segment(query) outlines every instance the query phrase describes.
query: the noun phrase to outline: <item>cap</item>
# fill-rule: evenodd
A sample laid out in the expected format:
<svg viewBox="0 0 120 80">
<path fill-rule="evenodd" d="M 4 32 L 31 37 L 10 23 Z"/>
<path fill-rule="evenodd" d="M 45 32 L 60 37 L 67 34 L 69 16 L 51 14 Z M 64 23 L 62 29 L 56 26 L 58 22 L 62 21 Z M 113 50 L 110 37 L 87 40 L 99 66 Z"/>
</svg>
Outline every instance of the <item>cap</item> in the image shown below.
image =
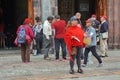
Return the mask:
<svg viewBox="0 0 120 80">
<path fill-rule="evenodd" d="M 28 18 L 27 17 L 24 21 L 24 23 L 32 23 L 32 20 Z"/>
<path fill-rule="evenodd" d="M 96 17 L 95 13 L 94 15 L 93 13 L 91 17 Z"/>
<path fill-rule="evenodd" d="M 99 17 L 103 18 L 107 20 L 107 16 L 101 16 Z"/>
<path fill-rule="evenodd" d="M 76 20 L 78 19 L 74 16 L 70 18 L 70 21 Z"/>
<path fill-rule="evenodd" d="M 60 19 L 60 16 L 59 15 L 55 15 L 56 20 L 57 19 Z"/>
<path fill-rule="evenodd" d="M 86 20 L 86 23 L 92 23 L 94 20 L 92 18 L 88 18 L 90 19 Z"/>
</svg>

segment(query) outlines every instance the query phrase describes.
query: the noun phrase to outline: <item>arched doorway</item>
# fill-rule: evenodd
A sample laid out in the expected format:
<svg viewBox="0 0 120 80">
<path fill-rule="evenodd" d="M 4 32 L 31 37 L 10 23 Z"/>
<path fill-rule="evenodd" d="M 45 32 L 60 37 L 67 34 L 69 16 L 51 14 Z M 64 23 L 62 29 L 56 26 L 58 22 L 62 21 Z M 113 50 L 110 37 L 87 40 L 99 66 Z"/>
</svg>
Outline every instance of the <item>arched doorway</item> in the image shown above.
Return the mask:
<svg viewBox="0 0 120 80">
<path fill-rule="evenodd" d="M 6 41 L 6 45 L 8 44 L 7 42 L 11 42 L 12 46 L 13 44 L 14 39 L 16 36 L 16 31 L 18 26 L 22 24 L 23 24 L 24 19 L 28 17 L 32 19 L 33 21 L 34 19 L 33 12 L 34 14 L 33 7 L 33 0 L 0 0 L 0 47 L 4 47 L 5 45 L 4 41 L 5 42 L 3 35 L 3 34 L 7 37 L 9 41 Z"/>
<path fill-rule="evenodd" d="M 3 12 L 2 19 L 2 20 L 4 23 L 4 33 L 11 32 L 15 32 L 15 31 L 17 27 L 18 26 L 23 22 L 24 18 L 28 17 L 28 4 L 26 0 L 11 0 L 13 1 L 9 0 L 1 0 L 0 2 L 0 6 Z"/>
</svg>

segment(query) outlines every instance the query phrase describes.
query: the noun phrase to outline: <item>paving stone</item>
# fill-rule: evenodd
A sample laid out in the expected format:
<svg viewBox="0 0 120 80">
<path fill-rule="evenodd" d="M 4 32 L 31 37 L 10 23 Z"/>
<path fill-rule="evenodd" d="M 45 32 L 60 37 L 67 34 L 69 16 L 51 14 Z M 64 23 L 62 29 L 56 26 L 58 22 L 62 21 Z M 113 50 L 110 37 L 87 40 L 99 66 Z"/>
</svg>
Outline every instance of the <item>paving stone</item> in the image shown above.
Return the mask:
<svg viewBox="0 0 120 80">
<path fill-rule="evenodd" d="M 18 50 L 18 52 L 15 51 L 16 54 L 15 55 L 13 50 L 12 52 L 7 53 L 7 51 L 5 55 L 3 54 L 0 54 L 0 80 L 89 80 L 100 80 L 97 78 L 100 78 L 102 80 L 102 78 L 106 78 L 107 79 L 104 80 L 113 80 L 112 78 L 107 78 L 105 77 L 109 76 L 113 76 L 115 77 L 114 80 L 117 80 L 119 80 L 118 79 L 120 75 L 120 57 L 119 53 L 120 51 L 109 51 L 109 57 L 105 58 L 102 58 L 103 62 L 103 67 L 98 68 L 98 67 L 95 66 L 99 63 L 97 61 L 93 56 L 92 59 L 94 63 L 95 64 L 89 65 L 88 66 L 88 67 L 83 68 L 84 72 L 84 74 L 81 74 L 77 73 L 77 67 L 75 63 L 75 74 L 73 75 L 69 74 L 69 60 L 65 61 L 66 62 L 59 61 L 55 61 L 54 54 L 50 54 L 50 58 L 51 56 L 52 60 L 45 60 L 43 59 L 43 55 L 35 56 L 31 55 L 31 62 L 27 64 L 21 62 L 21 58 Z M 2 52 L 4 53 L 4 51 Z"/>
</svg>

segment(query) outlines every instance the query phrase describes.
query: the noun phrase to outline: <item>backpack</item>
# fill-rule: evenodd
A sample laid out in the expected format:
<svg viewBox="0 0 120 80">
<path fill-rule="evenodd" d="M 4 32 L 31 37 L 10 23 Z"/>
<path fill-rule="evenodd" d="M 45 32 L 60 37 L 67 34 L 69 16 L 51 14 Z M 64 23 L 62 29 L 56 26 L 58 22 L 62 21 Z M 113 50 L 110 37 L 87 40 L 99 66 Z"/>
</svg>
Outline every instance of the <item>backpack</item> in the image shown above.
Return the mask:
<svg viewBox="0 0 120 80">
<path fill-rule="evenodd" d="M 20 30 L 17 35 L 17 40 L 19 44 L 22 44 L 26 42 L 26 35 L 25 28 L 21 26 Z"/>
</svg>

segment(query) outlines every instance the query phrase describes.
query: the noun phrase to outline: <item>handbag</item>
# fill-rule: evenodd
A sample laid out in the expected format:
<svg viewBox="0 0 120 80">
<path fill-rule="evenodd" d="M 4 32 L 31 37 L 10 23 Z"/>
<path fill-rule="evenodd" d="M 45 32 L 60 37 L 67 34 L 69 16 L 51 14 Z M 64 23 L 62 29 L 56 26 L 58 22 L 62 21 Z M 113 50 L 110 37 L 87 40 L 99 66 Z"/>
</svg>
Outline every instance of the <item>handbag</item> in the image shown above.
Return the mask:
<svg viewBox="0 0 120 80">
<path fill-rule="evenodd" d="M 76 47 L 72 47 L 72 55 L 78 54 L 77 53 L 77 51 Z"/>
<path fill-rule="evenodd" d="M 84 37 L 83 42 L 84 44 L 89 45 L 91 44 L 91 38 L 89 37 Z"/>
</svg>

